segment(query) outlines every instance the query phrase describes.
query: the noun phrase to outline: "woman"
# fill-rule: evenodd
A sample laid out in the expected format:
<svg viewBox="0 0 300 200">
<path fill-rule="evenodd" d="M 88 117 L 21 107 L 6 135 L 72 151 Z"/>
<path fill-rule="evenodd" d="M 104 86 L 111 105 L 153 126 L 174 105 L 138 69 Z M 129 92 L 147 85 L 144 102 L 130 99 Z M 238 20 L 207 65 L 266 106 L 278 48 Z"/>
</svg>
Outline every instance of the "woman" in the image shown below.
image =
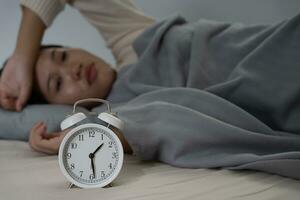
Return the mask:
<svg viewBox="0 0 300 200">
<path fill-rule="evenodd" d="M 33 77 L 33 69 L 35 65 L 44 65 L 55 53 L 54 49 L 47 48 L 47 51 L 40 51 L 40 43 L 46 28 L 50 26 L 55 17 L 64 7 L 66 3 L 58 0 L 53 1 L 35 0 L 22 0 L 21 2 L 23 13 L 17 44 L 14 52 L 3 70 L 1 84 L 2 96 L 1 101 L 4 108 L 20 111 L 28 99 L 31 89 Z M 145 16 L 142 12 L 137 9 L 131 1 L 86 1 L 74 1 L 71 5 L 80 11 L 88 20 L 92 24 L 98 29 L 104 38 L 108 47 L 110 48 L 116 60 L 117 65 L 115 70 L 119 70 L 124 66 L 132 63 L 136 61 L 136 55 L 131 46 L 136 37 L 155 21 L 151 18 Z M 110 67 L 101 59 L 81 50 L 71 51 L 64 51 L 68 48 L 61 48 L 58 52 L 57 56 L 64 55 L 68 55 L 68 57 L 73 58 L 73 53 L 77 56 L 82 56 L 79 58 L 89 60 L 92 62 L 96 61 L 101 67 L 106 68 Z M 51 56 L 44 56 L 51 51 L 54 52 Z M 58 63 L 58 57 L 55 57 L 57 63 L 62 65 L 62 63 Z M 94 8 L 96 12 L 91 12 Z M 58 53 L 63 51 L 63 54 Z"/>
<path fill-rule="evenodd" d="M 35 96 L 39 96 L 39 102 L 44 101 L 55 104 L 73 104 L 77 100 L 90 97 L 105 98 L 108 94 L 116 77 L 116 71 L 120 70 L 124 66 L 130 64 L 136 61 L 136 55 L 131 46 L 136 37 L 154 22 L 152 18 L 145 16 L 130 0 L 120 1 L 116 0 L 110 1 L 77 1 L 69 4 L 77 9 L 97 28 L 104 38 L 107 45 L 111 50 L 117 63 L 116 67 L 109 66 L 103 59 L 99 58 L 84 50 L 72 48 L 47 46 L 46 48 L 40 48 L 40 43 L 46 28 L 50 26 L 55 17 L 64 7 L 67 2 L 38 0 L 21 0 L 22 10 L 22 20 L 20 28 L 16 47 L 13 54 L 6 64 L 2 73 L 0 85 L 1 102 L 1 106 L 6 109 L 20 111 L 26 104 L 30 96 L 32 88 Z M 50 153 L 57 153 L 56 145 L 53 152 L 38 146 L 41 140 L 37 140 L 46 127 L 43 123 L 38 123 L 33 128 L 31 132 L 30 143 L 33 148 Z M 90 13 L 93 8 L 97 12 Z M 41 137 L 38 139 L 45 139 Z"/>
</svg>

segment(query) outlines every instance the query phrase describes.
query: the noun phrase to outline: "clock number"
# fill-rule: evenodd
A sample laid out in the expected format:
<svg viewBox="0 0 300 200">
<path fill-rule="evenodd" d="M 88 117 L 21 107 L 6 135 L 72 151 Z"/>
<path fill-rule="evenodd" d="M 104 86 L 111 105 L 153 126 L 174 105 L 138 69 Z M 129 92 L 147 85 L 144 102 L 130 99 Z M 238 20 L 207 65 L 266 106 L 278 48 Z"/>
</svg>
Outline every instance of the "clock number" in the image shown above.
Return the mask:
<svg viewBox="0 0 300 200">
<path fill-rule="evenodd" d="M 95 178 L 94 174 L 90 174 L 89 179 L 92 180 Z"/>
<path fill-rule="evenodd" d="M 72 167 L 70 167 L 72 170 L 75 169 L 75 164 L 73 162 L 70 166 Z"/>
<path fill-rule="evenodd" d="M 117 158 L 117 153 L 115 152 L 112 153 L 112 157 L 113 159 Z"/>
<path fill-rule="evenodd" d="M 83 173 L 83 171 L 80 171 L 80 177 L 82 177 Z"/>
<path fill-rule="evenodd" d="M 89 137 L 95 137 L 95 131 L 94 130 L 90 130 L 89 133 Z"/>
<path fill-rule="evenodd" d="M 109 169 L 112 169 L 112 163 L 109 164 Z"/>
<path fill-rule="evenodd" d="M 109 146 L 107 147 L 112 148 L 113 142 L 111 141 L 109 141 Z"/>
<path fill-rule="evenodd" d="M 84 139 L 83 135 L 84 136 L 85 135 L 80 134 L 79 137 L 79 141 L 83 141 Z"/>
<path fill-rule="evenodd" d="M 70 159 L 72 155 L 71 153 L 67 153 L 67 159 Z"/>
<path fill-rule="evenodd" d="M 77 147 L 77 143 L 71 143 L 71 149 L 76 149 Z"/>
<path fill-rule="evenodd" d="M 101 134 L 101 140 L 103 140 L 103 134 Z"/>
<path fill-rule="evenodd" d="M 105 172 L 103 171 L 101 171 L 101 177 L 105 177 Z"/>
</svg>

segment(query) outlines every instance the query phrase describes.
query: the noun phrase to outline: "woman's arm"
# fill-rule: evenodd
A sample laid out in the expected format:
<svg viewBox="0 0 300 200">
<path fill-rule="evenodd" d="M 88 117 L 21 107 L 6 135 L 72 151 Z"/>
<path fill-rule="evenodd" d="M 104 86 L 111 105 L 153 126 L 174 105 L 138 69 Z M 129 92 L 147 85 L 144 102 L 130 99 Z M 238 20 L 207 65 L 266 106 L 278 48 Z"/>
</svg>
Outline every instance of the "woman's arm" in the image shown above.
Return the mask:
<svg viewBox="0 0 300 200">
<path fill-rule="evenodd" d="M 39 53 L 41 43 L 46 27 L 50 25 L 57 14 L 64 8 L 65 0 L 21 0 L 22 10 L 22 17 L 15 49 L 12 55 L 9 59 L 2 73 L 0 83 L 0 105 L 6 109 L 19 111 L 23 108 L 30 96 L 33 82 L 33 69 Z"/>
<path fill-rule="evenodd" d="M 5 67 L 1 76 L 0 86 L 1 92 L 1 106 L 6 109 L 15 110 L 20 111 L 26 103 L 30 95 L 32 86 L 33 78 L 33 67 L 38 56 L 41 41 L 46 27 L 37 15 L 29 9 L 23 6 L 22 11 L 22 19 L 19 31 L 15 49 L 12 55 L 9 59 Z"/>
</svg>

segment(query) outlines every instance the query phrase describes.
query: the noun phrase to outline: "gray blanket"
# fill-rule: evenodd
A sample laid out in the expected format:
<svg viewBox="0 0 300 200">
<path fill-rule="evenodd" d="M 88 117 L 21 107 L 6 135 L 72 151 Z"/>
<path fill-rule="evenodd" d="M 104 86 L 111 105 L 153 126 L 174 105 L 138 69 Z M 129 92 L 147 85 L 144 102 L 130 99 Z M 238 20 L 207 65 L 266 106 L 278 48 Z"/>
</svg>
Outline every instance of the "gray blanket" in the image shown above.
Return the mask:
<svg viewBox="0 0 300 200">
<path fill-rule="evenodd" d="M 113 104 L 115 110 L 126 123 L 124 134 L 133 148 L 134 152 L 142 159 L 149 160 L 155 159 L 176 166 L 194 168 L 214 168 L 247 169 L 260 170 L 300 179 L 300 78 L 300 15 L 275 25 L 263 26 L 246 26 L 239 24 L 227 24 L 204 20 L 193 23 L 188 23 L 180 17 L 174 16 L 152 27 L 136 40 L 134 47 L 140 59 L 136 64 L 125 67 L 119 74 L 116 82 L 108 98 Z M 103 107 L 99 107 L 94 110 L 101 111 Z"/>
</svg>

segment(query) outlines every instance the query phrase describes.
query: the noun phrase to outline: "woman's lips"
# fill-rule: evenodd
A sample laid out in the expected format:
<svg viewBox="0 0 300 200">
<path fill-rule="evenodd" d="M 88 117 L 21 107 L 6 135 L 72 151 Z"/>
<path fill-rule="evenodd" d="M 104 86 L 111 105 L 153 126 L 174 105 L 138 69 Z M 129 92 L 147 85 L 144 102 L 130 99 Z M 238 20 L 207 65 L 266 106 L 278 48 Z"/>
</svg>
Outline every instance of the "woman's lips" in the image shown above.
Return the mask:
<svg viewBox="0 0 300 200">
<path fill-rule="evenodd" d="M 90 85 L 94 82 L 97 77 L 97 71 L 94 63 L 90 63 L 92 64 L 87 65 L 85 69 L 85 76 L 88 83 Z"/>
</svg>

